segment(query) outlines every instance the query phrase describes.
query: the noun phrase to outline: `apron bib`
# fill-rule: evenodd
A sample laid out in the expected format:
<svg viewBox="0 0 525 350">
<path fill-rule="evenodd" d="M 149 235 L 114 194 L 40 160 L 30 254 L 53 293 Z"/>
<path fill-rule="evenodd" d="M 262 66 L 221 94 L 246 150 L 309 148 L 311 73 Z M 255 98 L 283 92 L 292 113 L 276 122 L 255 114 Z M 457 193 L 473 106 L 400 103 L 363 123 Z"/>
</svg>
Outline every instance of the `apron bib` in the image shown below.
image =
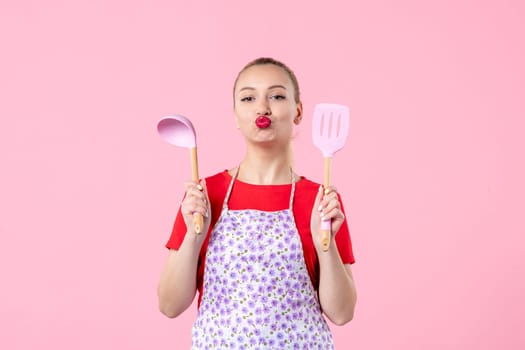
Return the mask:
<svg viewBox="0 0 525 350">
<path fill-rule="evenodd" d="M 327 324 L 321 313 L 320 306 L 305 264 L 301 240 L 294 220 L 292 208 L 295 189 L 295 180 L 292 171 L 292 185 L 289 208 L 281 211 L 239 210 L 229 210 L 228 203 L 237 174 L 238 168 L 231 181 L 225 198 L 221 215 L 212 231 L 207 250 L 203 281 L 203 293 L 197 317 L 192 328 L 192 350 L 225 349 L 288 349 L 325 350 L 334 349 L 332 336 Z"/>
</svg>

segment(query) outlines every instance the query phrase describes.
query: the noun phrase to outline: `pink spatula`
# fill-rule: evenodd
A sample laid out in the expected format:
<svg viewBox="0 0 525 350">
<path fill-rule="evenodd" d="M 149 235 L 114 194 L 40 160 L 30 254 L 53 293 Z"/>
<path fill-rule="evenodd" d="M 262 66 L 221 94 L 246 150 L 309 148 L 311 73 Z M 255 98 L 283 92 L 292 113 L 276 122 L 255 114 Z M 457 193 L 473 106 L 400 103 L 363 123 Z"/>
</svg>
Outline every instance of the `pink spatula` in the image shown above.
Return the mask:
<svg viewBox="0 0 525 350">
<path fill-rule="evenodd" d="M 157 128 L 158 132 L 165 141 L 175 146 L 187 148 L 190 150 L 190 158 L 192 173 L 192 181 L 199 182 L 197 154 L 196 135 L 194 127 L 189 119 L 180 115 L 173 115 L 162 118 L 158 123 Z M 203 225 L 203 218 L 201 214 L 195 213 L 193 219 L 194 229 L 197 234 L 201 233 Z"/>
<path fill-rule="evenodd" d="M 312 132 L 313 141 L 315 146 L 321 150 L 324 158 L 324 188 L 330 187 L 331 162 L 334 154 L 338 151 L 343 148 L 347 138 L 349 129 L 349 108 L 344 105 L 323 103 L 315 105 Z M 330 243 L 331 227 L 331 220 L 322 220 L 321 225 L 321 238 L 323 250 L 327 251 Z"/>
</svg>

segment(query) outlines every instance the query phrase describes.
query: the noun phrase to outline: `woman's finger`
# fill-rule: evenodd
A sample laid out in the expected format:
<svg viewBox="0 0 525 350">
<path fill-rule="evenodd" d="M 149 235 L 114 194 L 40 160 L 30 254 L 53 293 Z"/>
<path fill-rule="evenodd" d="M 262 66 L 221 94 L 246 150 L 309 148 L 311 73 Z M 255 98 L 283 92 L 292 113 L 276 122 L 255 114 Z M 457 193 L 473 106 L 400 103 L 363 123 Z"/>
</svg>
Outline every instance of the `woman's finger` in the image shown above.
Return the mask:
<svg viewBox="0 0 525 350">
<path fill-rule="evenodd" d="M 338 201 L 334 200 L 330 201 L 324 206 L 322 211 L 323 217 L 327 216 L 329 214 L 335 210 L 337 210 L 336 211 L 340 209 L 340 205 Z"/>
<path fill-rule="evenodd" d="M 197 203 L 199 202 L 191 202 L 189 203 L 185 203 L 185 204 L 181 206 L 181 211 L 183 215 L 191 216 L 195 213 L 199 213 L 203 215 L 203 216 L 207 216 L 207 208 L 204 204 L 203 202 Z"/>
<path fill-rule="evenodd" d="M 195 188 L 190 188 L 186 193 L 186 197 L 193 197 L 195 198 L 204 200 L 206 198 L 205 194 L 201 191 Z"/>
<path fill-rule="evenodd" d="M 208 216 L 209 208 L 209 202 L 207 199 L 207 194 L 205 188 L 200 183 L 190 182 L 185 182 L 186 193 L 185 198 L 183 202 L 183 215 L 191 216 L 195 213 L 199 213 L 206 217 Z"/>
<path fill-rule="evenodd" d="M 323 195 L 323 188 L 324 187 L 320 186 L 315 198 L 313 212 L 318 211 L 322 211 L 323 207 L 322 203 Z"/>
<path fill-rule="evenodd" d="M 325 219 L 344 219 L 344 215 L 342 211 L 338 208 L 334 208 L 328 211 L 324 212 L 322 218 Z"/>
<path fill-rule="evenodd" d="M 329 192 L 331 193 L 324 195 L 321 204 L 323 211 L 329 209 L 329 206 L 333 206 L 335 204 L 333 203 L 338 203 L 338 198 L 337 193 L 333 192 Z"/>
<path fill-rule="evenodd" d="M 195 182 L 191 181 L 186 181 L 185 183 L 184 181 L 184 186 L 186 191 L 192 188 L 195 188 L 200 185 L 199 184 Z"/>
<path fill-rule="evenodd" d="M 204 198 L 204 203 L 207 209 L 208 210 L 210 206 L 209 200 L 208 198 L 208 194 L 207 187 L 205 179 L 202 179 L 200 182 L 201 187 L 203 196 Z"/>
<path fill-rule="evenodd" d="M 332 186 L 329 186 L 324 189 L 324 194 L 327 195 L 331 193 L 337 193 L 337 191 L 336 187 Z"/>
</svg>

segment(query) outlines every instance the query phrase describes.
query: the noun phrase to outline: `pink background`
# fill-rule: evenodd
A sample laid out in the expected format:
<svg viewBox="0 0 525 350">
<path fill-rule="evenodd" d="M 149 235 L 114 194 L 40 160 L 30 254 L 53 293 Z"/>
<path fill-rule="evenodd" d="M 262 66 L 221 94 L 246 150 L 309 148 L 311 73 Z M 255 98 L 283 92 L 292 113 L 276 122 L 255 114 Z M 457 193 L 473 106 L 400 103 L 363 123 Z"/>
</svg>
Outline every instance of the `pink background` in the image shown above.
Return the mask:
<svg viewBox="0 0 525 350">
<path fill-rule="evenodd" d="M 354 267 L 359 296 L 355 318 L 348 326 L 333 328 L 338 349 L 523 349 L 525 316 L 524 195 L 525 4 L 519 0 L 465 1 L 295 1 L 74 1 L 0 0 L 0 277 L 0 349 L 189 349 L 194 306 L 178 319 L 166 319 L 157 310 L 156 284 L 167 253 L 164 247 L 181 197 L 183 181 L 190 177 L 187 152 L 164 143 L 154 131 L 158 118 L 177 112 L 189 116 L 197 127 L 201 175 L 209 175 L 240 162 L 243 142 L 233 123 L 231 92 L 234 76 L 245 62 L 263 54 L 282 59 L 295 69 L 302 85 L 306 117 L 294 145 L 297 171 L 314 180 L 322 180 L 322 158 L 310 141 L 310 117 L 315 102 L 348 103 L 352 112 L 349 144 L 334 159 L 334 181 L 345 200 L 357 261 Z"/>
</svg>

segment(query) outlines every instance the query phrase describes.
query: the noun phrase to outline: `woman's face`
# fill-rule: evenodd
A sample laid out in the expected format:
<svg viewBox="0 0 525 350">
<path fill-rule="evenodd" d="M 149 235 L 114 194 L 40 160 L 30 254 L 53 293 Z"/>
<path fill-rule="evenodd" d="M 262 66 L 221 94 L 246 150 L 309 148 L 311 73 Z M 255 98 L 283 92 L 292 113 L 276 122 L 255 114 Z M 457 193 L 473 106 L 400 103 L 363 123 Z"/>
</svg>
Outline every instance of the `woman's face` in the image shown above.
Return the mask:
<svg viewBox="0 0 525 350">
<path fill-rule="evenodd" d="M 294 101 L 294 87 L 286 71 L 280 67 L 270 64 L 256 65 L 248 68 L 240 74 L 234 91 L 235 105 L 234 109 L 237 125 L 248 142 L 259 143 L 272 143 L 286 144 L 290 141 L 294 124 L 299 124 L 302 117 L 302 105 Z M 262 115 L 266 115 L 272 123 L 266 128 L 257 127 L 256 120 Z"/>
</svg>

